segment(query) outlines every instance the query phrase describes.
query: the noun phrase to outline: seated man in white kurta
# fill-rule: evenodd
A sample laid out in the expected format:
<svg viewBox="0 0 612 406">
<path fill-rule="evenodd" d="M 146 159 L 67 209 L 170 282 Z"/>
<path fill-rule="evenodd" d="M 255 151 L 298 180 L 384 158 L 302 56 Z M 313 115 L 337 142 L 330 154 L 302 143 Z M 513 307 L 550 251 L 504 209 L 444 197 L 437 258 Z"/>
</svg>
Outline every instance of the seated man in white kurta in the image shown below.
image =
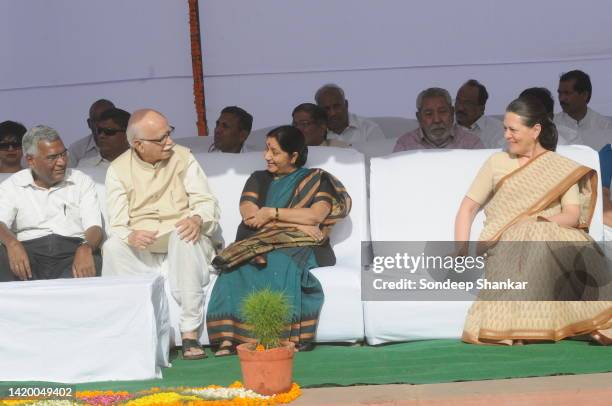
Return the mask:
<svg viewBox="0 0 612 406">
<path fill-rule="evenodd" d="M 219 211 L 218 202 L 209 189 L 207 179 L 201 167 L 187 148 L 175 144 L 171 137 L 172 128 L 161 113 L 149 109 L 133 112 L 128 124 L 127 135 L 131 148 L 113 161 L 108 169 L 106 181 L 107 206 L 111 236 L 103 248 L 103 276 L 160 272 L 162 261 L 168 260 L 168 276 L 172 294 L 181 306 L 180 328 L 183 346 L 183 359 L 205 359 L 205 353 L 197 342 L 198 332 L 202 324 L 205 294 L 204 289 L 209 281 L 209 265 L 214 253 L 213 235 L 218 227 Z"/>
</svg>

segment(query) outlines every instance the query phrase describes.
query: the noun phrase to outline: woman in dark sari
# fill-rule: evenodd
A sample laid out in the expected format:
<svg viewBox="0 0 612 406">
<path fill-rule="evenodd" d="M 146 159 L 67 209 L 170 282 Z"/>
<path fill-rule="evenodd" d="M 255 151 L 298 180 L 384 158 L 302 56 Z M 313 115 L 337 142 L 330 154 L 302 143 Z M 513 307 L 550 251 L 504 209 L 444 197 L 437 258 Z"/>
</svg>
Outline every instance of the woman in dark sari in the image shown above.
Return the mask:
<svg viewBox="0 0 612 406">
<path fill-rule="evenodd" d="M 207 328 L 211 344 L 219 346 L 215 356 L 234 355 L 236 344 L 243 342 L 253 342 L 249 326 L 244 324 L 241 315 L 241 305 L 244 298 L 251 292 L 266 288 L 284 292 L 292 307 L 291 323 L 287 326 L 285 339 L 295 343 L 298 350 L 303 351 L 312 349 L 319 315 L 323 302 L 323 293 L 320 282 L 308 271 L 313 268 L 335 264 L 335 257 L 328 240 L 332 226 L 339 220 L 348 215 L 351 207 L 351 199 L 341 183 L 332 175 L 320 169 L 308 169 L 303 167 L 306 162 L 308 151 L 303 134 L 293 126 L 283 126 L 268 132 L 264 157 L 267 164 L 267 170 L 254 172 L 247 181 L 240 200 L 240 211 L 243 221 L 239 226 L 236 241 L 221 252 L 212 263 L 221 272 L 212 291 L 207 313 Z"/>
</svg>

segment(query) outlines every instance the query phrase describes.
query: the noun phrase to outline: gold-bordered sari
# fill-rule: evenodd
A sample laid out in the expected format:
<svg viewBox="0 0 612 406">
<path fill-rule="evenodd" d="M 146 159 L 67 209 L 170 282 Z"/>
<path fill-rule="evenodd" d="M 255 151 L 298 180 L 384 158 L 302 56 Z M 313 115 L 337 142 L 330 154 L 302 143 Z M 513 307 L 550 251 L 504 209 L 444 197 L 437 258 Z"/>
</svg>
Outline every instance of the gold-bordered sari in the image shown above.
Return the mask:
<svg viewBox="0 0 612 406">
<path fill-rule="evenodd" d="M 589 267 L 601 269 L 605 264 L 605 259 L 595 243 L 587 233 L 594 212 L 597 195 L 597 172 L 553 152 L 545 152 L 502 178 L 496 185 L 493 196 L 484 207 L 486 219 L 479 241 L 487 248 L 486 276 L 501 279 L 507 277 L 516 279 L 528 279 L 538 289 L 538 298 L 545 290 L 545 297 L 555 297 L 557 275 L 552 274 L 563 270 L 580 251 Z M 462 340 L 469 343 L 486 343 L 511 344 L 513 339 L 557 341 L 567 337 L 612 328 L 612 302 L 589 300 L 578 297 L 574 300 L 504 300 L 503 294 L 494 301 L 492 293 L 482 293 L 469 310 L 465 323 Z M 561 212 L 561 197 L 576 183 L 579 189 L 580 218 L 577 227 L 564 227 L 545 219 Z M 519 242 L 538 242 L 530 245 Z M 590 247 L 585 254 L 584 247 Z"/>
</svg>

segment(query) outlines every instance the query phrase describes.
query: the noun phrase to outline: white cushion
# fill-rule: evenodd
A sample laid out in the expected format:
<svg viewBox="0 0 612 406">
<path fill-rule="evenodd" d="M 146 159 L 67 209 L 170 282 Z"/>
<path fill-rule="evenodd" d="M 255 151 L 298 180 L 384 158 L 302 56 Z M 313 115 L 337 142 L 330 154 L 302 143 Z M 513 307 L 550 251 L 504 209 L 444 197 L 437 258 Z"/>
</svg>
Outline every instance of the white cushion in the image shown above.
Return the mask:
<svg viewBox="0 0 612 406">
<path fill-rule="evenodd" d="M 612 139 L 612 129 L 591 129 L 587 130 L 579 130 L 579 134 L 582 139 L 583 144 L 588 146 L 598 151 L 602 149 L 605 145 L 609 144 Z"/>
<path fill-rule="evenodd" d="M 214 143 L 214 138 L 213 134 L 208 136 L 200 136 L 181 138 L 174 139 L 175 142 L 180 145 L 191 149 L 192 153 L 203 153 L 208 152 L 210 147 Z"/>
<path fill-rule="evenodd" d="M 361 152 L 368 158 L 379 157 L 389 155 L 392 153 L 395 146 L 397 142 L 397 138 L 387 138 L 383 139 L 379 139 L 371 141 L 353 143 L 352 146 L 355 149 Z"/>
<path fill-rule="evenodd" d="M 495 150 L 421 150 L 397 153 L 383 158 L 373 158 L 370 163 L 370 203 L 371 235 L 373 241 L 453 241 L 454 221 L 460 203 L 470 186 L 477 172 L 484 162 Z M 369 301 L 364 303 L 364 318 L 366 339 L 371 345 L 389 341 L 435 338 L 457 338 L 461 335 L 463 323 L 470 302 Z M 594 169 L 599 169 L 598 153 L 587 147 L 576 146 L 561 146 L 557 152 Z M 601 241 L 603 234 L 601 203 L 598 199 L 590 231 L 591 236 L 596 240 Z M 481 210 L 472 227 L 471 240 L 477 240 L 482 229 L 483 215 Z M 398 182 L 398 178 L 407 180 Z"/>
<path fill-rule="evenodd" d="M 390 116 L 383 116 L 379 117 L 370 117 L 370 119 L 379 125 L 384 134 L 386 138 L 397 138 L 406 133 L 415 129 L 419 127 L 418 119 L 413 118 L 409 118 Z"/>
</svg>

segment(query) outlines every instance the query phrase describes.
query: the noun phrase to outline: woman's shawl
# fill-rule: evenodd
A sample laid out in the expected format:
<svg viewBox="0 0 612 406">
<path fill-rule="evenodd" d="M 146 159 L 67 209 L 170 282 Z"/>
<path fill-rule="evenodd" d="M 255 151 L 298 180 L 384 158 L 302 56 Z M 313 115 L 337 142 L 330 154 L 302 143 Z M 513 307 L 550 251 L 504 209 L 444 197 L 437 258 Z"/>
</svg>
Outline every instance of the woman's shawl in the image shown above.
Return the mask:
<svg viewBox="0 0 612 406">
<path fill-rule="evenodd" d="M 350 213 L 352 201 L 343 184 L 336 177 L 319 168 L 309 170 L 302 180 L 298 182 L 286 208 L 307 208 L 317 201 L 325 200 L 331 203 L 331 211 L 325 220 L 321 223 L 320 227 L 325 237 L 322 241 L 318 241 L 294 228 L 277 228 L 271 227 L 260 230 L 251 235 L 228 246 L 213 260 L 213 266 L 218 269 L 227 270 L 244 263 L 259 255 L 264 254 L 278 248 L 285 248 L 305 246 L 319 246 L 324 244 L 329 236 L 334 225 L 341 219 L 345 217 Z M 321 190 L 321 184 L 326 181 L 330 183 L 333 192 L 329 193 Z"/>
<path fill-rule="evenodd" d="M 484 229 L 480 237 L 481 241 L 495 242 L 511 226 L 529 217 L 536 216 L 561 197 L 569 188 L 578 182 L 580 199 L 580 216 L 577 228 L 588 230 L 594 211 L 597 195 L 597 174 L 595 170 L 579 164 L 567 158 L 552 152 L 544 152 L 523 166 L 502 178 L 495 187 L 495 193 L 485 207 L 486 221 Z"/>
</svg>

